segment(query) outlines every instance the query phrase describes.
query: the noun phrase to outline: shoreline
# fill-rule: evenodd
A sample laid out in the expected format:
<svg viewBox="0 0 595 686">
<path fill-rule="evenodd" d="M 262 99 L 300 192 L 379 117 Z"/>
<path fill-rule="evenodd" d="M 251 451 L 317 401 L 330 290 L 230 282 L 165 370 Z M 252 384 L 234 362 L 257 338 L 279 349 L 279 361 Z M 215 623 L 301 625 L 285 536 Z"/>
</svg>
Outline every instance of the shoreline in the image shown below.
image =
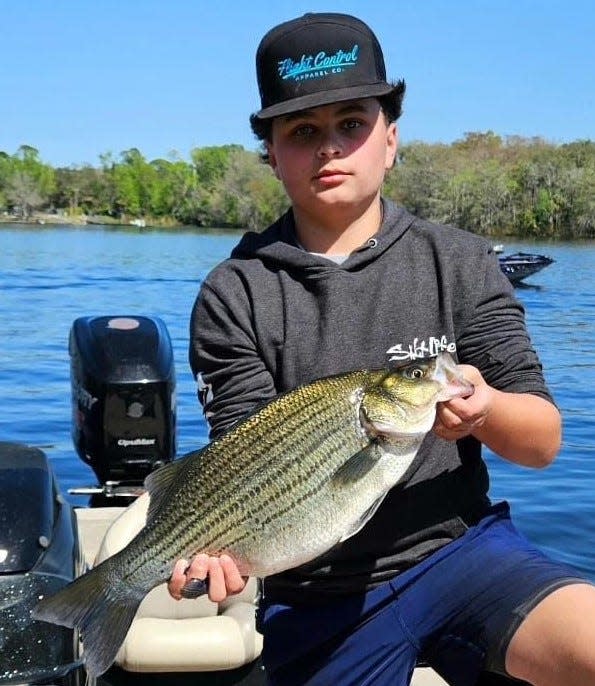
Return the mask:
<svg viewBox="0 0 595 686">
<path fill-rule="evenodd" d="M 1 215 L 0 220 L 0 225 L 21 225 L 25 227 L 46 226 L 70 226 L 76 228 L 88 226 L 107 226 L 143 229 L 150 229 L 154 228 L 167 229 L 184 227 L 188 229 L 188 225 L 183 225 L 170 220 L 160 221 L 131 218 L 116 219 L 110 216 L 88 215 L 71 216 L 45 213 L 34 213 L 29 218 Z M 191 228 L 204 228 L 191 225 Z"/>
<path fill-rule="evenodd" d="M 141 234 L 145 232 L 159 231 L 166 232 L 186 232 L 213 233 L 229 235 L 240 235 L 248 230 L 244 227 L 217 227 L 175 223 L 174 221 L 163 222 L 140 220 L 115 219 L 110 217 L 96 216 L 84 216 L 75 218 L 67 216 L 55 215 L 36 214 L 27 219 L 0 215 L 0 232 L 4 226 L 16 229 L 51 229 L 57 227 L 61 227 L 65 229 L 85 229 L 102 228 L 127 231 Z"/>
<path fill-rule="evenodd" d="M 95 215 L 80 215 L 74 216 L 50 213 L 34 212 L 30 217 L 26 218 L 4 214 L 0 216 L 0 224 L 45 225 L 45 224 L 54 225 L 64 225 L 81 226 L 99 224 L 103 225 L 124 226 L 135 226 L 143 228 L 149 225 L 145 219 L 129 219 L 125 218 L 117 219 L 109 216 Z M 150 226 L 166 226 L 171 225 L 168 223 L 155 223 L 151 222 Z"/>
<path fill-rule="evenodd" d="M 246 227 L 230 226 L 211 227 L 192 224 L 181 224 L 170 218 L 160 221 L 153 218 L 131 218 L 123 217 L 118 219 L 105 215 L 85 215 L 73 216 L 36 212 L 27 219 L 4 214 L 0 214 L 0 228 L 4 225 L 20 225 L 24 227 L 39 227 L 46 226 L 51 227 L 56 225 L 77 228 L 97 226 L 107 226 L 118 228 L 138 229 L 139 231 L 156 229 L 165 230 L 183 229 L 188 230 L 204 231 L 213 230 L 235 233 L 248 231 Z"/>
<path fill-rule="evenodd" d="M 31 217 L 27 219 L 11 216 L 0 216 L 0 224 L 20 224 L 28 226 L 34 225 L 55 224 L 84 225 L 88 222 L 69 217 L 61 217 L 53 214 L 51 218 L 41 217 Z"/>
</svg>

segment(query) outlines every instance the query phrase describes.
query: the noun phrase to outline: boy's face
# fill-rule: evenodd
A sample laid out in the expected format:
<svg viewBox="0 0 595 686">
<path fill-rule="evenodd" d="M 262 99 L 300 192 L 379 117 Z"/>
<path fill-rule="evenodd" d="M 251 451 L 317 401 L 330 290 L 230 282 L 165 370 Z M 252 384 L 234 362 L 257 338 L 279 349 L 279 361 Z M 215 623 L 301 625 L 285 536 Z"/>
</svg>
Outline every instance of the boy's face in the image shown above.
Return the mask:
<svg viewBox="0 0 595 686">
<path fill-rule="evenodd" d="M 311 214 L 322 211 L 327 218 L 332 208 L 363 207 L 379 194 L 386 170 L 390 169 L 394 161 L 397 147 L 396 124 L 388 124 L 378 101 L 374 97 L 322 106 L 273 119 L 271 141 L 267 144 L 270 164 L 278 178 L 282 181 L 295 209 Z"/>
</svg>

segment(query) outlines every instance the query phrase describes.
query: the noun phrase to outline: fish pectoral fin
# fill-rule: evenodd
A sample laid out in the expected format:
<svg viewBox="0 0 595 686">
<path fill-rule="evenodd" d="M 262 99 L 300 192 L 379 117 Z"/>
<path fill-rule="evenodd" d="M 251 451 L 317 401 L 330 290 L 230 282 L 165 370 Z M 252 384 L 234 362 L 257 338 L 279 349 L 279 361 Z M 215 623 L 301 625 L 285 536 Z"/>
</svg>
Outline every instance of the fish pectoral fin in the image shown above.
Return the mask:
<svg viewBox="0 0 595 686">
<path fill-rule="evenodd" d="M 376 464 L 381 455 L 379 448 L 375 443 L 371 443 L 360 451 L 351 456 L 335 473 L 332 478 L 332 485 L 343 486 L 357 482 L 363 478 Z"/>
<path fill-rule="evenodd" d="M 168 463 L 152 472 L 145 478 L 144 485 L 150 496 L 150 500 L 147 515 L 147 522 L 151 520 L 155 512 L 160 506 L 162 502 L 166 500 L 169 487 L 176 479 L 183 463 L 185 459 L 181 458 Z"/>
<path fill-rule="evenodd" d="M 342 542 L 355 535 L 363 528 L 376 512 L 386 496 L 386 493 L 385 493 L 373 503 L 371 507 L 366 510 L 361 516 L 342 536 L 339 542 Z"/>
</svg>

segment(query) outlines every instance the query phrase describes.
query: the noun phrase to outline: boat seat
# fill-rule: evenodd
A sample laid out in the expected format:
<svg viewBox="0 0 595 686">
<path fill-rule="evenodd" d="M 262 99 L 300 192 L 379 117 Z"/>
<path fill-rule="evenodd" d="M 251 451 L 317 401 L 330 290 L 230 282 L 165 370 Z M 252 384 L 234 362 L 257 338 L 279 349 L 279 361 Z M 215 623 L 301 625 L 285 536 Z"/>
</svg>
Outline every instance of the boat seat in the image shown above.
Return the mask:
<svg viewBox="0 0 595 686">
<path fill-rule="evenodd" d="M 165 583 L 154 588 L 143 600 L 115 660 L 116 665 L 129 672 L 165 672 L 216 671 L 238 668 L 255 660 L 262 651 L 262 637 L 255 629 L 256 580 L 251 578 L 242 593 L 230 597 L 221 603 L 214 603 L 205 596 L 195 599 L 175 601 L 169 594 Z M 122 549 L 138 532 L 145 523 L 149 499 L 146 493 L 124 510 L 106 532 L 96 558 L 97 564 Z"/>
</svg>

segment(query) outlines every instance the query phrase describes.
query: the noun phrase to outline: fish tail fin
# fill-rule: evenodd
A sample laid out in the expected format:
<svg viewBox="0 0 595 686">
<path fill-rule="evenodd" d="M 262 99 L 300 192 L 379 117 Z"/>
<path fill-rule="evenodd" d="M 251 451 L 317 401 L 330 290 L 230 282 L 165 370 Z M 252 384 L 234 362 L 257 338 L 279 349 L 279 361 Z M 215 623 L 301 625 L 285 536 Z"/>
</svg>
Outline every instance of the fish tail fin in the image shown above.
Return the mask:
<svg viewBox="0 0 595 686">
<path fill-rule="evenodd" d="M 130 626 L 147 589 L 143 592 L 137 591 L 122 582 L 108 559 L 71 583 L 54 595 L 42 599 L 31 612 L 34 619 L 79 629 L 84 649 L 83 656 L 86 668 L 90 675 L 96 677 L 104 673 L 112 664 Z"/>
</svg>

